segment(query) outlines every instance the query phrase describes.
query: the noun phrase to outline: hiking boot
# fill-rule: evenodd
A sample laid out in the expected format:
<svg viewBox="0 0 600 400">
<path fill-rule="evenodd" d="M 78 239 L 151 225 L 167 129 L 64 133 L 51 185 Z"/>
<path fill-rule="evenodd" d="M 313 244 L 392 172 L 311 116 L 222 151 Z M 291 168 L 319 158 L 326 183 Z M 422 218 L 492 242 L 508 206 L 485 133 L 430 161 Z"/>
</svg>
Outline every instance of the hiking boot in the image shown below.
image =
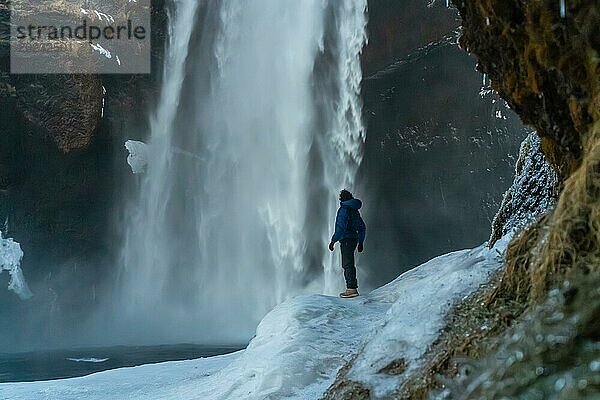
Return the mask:
<svg viewBox="0 0 600 400">
<path fill-rule="evenodd" d="M 357 289 L 352 289 L 348 288 L 345 292 L 340 293 L 340 297 L 345 298 L 350 298 L 359 296 Z"/>
</svg>

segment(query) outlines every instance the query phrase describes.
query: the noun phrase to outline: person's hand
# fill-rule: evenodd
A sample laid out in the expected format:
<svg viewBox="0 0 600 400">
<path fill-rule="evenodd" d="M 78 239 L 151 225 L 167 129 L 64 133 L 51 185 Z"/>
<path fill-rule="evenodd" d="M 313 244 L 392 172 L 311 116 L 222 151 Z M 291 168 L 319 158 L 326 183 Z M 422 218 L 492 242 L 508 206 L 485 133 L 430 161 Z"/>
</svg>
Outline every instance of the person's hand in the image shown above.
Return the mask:
<svg viewBox="0 0 600 400">
<path fill-rule="evenodd" d="M 331 251 L 334 251 L 334 242 L 330 242 L 328 248 L 329 246 L 329 250 Z"/>
<path fill-rule="evenodd" d="M 362 253 L 364 248 L 363 244 L 364 243 L 359 243 L 358 246 L 358 250 L 359 254 L 361 251 Z"/>
</svg>

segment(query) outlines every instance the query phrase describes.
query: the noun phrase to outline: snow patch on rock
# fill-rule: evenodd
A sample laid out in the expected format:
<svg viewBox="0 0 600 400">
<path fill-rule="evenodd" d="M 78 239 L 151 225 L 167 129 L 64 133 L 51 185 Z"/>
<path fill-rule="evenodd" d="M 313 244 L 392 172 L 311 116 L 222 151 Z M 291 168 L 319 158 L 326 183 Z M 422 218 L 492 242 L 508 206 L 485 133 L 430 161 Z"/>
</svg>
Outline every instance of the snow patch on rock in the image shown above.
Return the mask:
<svg viewBox="0 0 600 400">
<path fill-rule="evenodd" d="M 132 140 L 127 140 L 125 143 L 125 148 L 128 150 L 129 154 L 127 158 L 127 162 L 131 168 L 133 174 L 139 174 L 145 172 L 148 162 L 148 145 L 144 142 Z"/>
<path fill-rule="evenodd" d="M 2 233 L 0 230 L 0 273 L 3 271 L 8 271 L 10 278 L 8 289 L 14 292 L 22 299 L 27 299 L 33 296 L 29 289 L 22 272 L 21 265 L 21 261 L 24 254 L 19 243 L 15 242 L 12 238 L 4 238 Z"/>
<path fill-rule="evenodd" d="M 547 160 L 541 149 L 541 141 L 537 134 L 532 132 L 526 138 L 521 145 L 518 159 L 515 168 L 515 177 L 511 186 L 505 193 L 500 208 L 493 221 L 491 237 L 489 243 L 493 245 L 496 241 L 508 233 L 522 230 L 538 218 L 554 209 L 559 193 L 559 180 L 557 174 Z"/>
</svg>

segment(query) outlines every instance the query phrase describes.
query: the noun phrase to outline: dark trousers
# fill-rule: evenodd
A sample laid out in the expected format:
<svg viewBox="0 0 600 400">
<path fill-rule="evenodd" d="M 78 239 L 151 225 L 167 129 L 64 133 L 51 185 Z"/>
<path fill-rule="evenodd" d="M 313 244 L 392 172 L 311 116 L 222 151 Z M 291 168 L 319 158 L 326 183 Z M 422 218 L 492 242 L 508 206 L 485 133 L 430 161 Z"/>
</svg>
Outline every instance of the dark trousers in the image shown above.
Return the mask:
<svg viewBox="0 0 600 400">
<path fill-rule="evenodd" d="M 344 271 L 344 275 L 346 282 L 346 287 L 350 289 L 357 289 L 358 285 L 357 284 L 355 262 L 354 256 L 354 252 L 358 243 L 358 239 L 349 238 L 347 239 L 341 239 L 340 244 L 342 259 L 342 267 Z"/>
</svg>

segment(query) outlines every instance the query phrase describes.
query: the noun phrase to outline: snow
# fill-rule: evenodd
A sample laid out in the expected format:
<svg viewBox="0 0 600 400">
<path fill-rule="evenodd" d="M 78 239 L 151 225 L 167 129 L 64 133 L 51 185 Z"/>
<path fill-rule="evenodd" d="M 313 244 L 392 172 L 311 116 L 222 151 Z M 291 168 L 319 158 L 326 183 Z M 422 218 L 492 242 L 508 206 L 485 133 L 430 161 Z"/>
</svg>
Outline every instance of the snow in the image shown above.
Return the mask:
<svg viewBox="0 0 600 400">
<path fill-rule="evenodd" d="M 22 272 L 20 264 L 24 254 L 19 243 L 15 242 L 12 238 L 4 238 L 2 233 L 0 230 L 0 273 L 3 271 L 8 271 L 10 278 L 8 289 L 14 292 L 22 299 L 27 299 L 33 296 L 29 289 Z"/>
<path fill-rule="evenodd" d="M 191 398 L 184 395 L 179 396 L 179 388 L 185 388 L 191 384 L 198 384 L 239 357 L 240 352 L 227 355 L 193 360 L 179 361 L 157 364 L 153 364 L 101 372 L 83 377 L 59 380 L 24 383 L 14 383 L 0 384 L 0 399 L 21 400 L 25 399 L 38 400 L 101 400 L 166 399 L 184 399 Z"/>
<path fill-rule="evenodd" d="M 80 7 L 80 12 L 85 15 L 91 15 L 92 11 L 95 14 L 100 21 L 106 20 L 106 22 L 110 23 L 114 23 L 115 21 L 114 17 L 108 14 L 91 9 L 85 9 L 82 7 Z"/>
<path fill-rule="evenodd" d="M 499 210 L 493 220 L 490 242 L 493 243 L 496 238 L 500 238 L 508 233 L 524 229 L 539 218 L 554 209 L 559 193 L 559 180 L 557 175 L 543 153 L 541 147 L 541 140 L 535 132 L 531 132 L 523 141 L 520 148 L 519 156 L 515 168 L 514 180 L 511 186 L 505 193 Z"/>
<path fill-rule="evenodd" d="M 89 358 L 66 358 L 66 360 L 76 362 L 99 363 L 102 363 L 107 361 L 110 359 L 108 358 L 99 358 L 91 357 Z"/>
<path fill-rule="evenodd" d="M 147 159 L 148 148 L 146 143 L 140 141 L 130 140 L 125 141 L 125 148 L 128 150 L 129 154 L 127 158 L 127 162 L 130 166 L 132 170 L 132 173 L 136 174 L 143 173 L 145 170 L 148 162 Z"/>
<path fill-rule="evenodd" d="M 437 337 L 444 324 L 444 317 L 456 302 L 466 297 L 488 280 L 490 274 L 498 269 L 502 262 L 501 255 L 508 241 L 507 237 L 490 250 L 485 244 L 474 249 L 457 251 L 432 259 L 419 267 L 409 271 L 387 285 L 372 292 L 369 296 L 373 301 L 388 302 L 392 304 L 386 313 L 382 327 L 374 334 L 359 353 L 348 375 L 349 379 L 361 383 L 370 389 L 372 397 L 377 398 L 388 396 L 413 372 L 421 365 L 419 361 L 427 349 Z M 403 358 L 406 371 L 399 375 L 390 375 L 380 371 L 399 358 Z"/>
<path fill-rule="evenodd" d="M 102 55 L 108 59 L 110 59 L 113 57 L 112 56 L 111 52 L 99 44 L 90 43 L 90 45 L 93 49 L 97 51 Z"/>
<path fill-rule="evenodd" d="M 260 323 L 247 349 L 230 355 L 188 361 L 172 362 L 106 371 L 85 377 L 43 382 L 0 384 L 0 395 L 14 400 L 53 399 L 71 400 L 149 399 L 318 399 L 333 382 L 340 368 L 355 358 L 348 377 L 369 387 L 376 398 L 386 396 L 405 379 L 407 374 L 419 367 L 421 358 L 444 324 L 444 317 L 453 305 L 473 292 L 501 266 L 501 255 L 508 240 L 506 236 L 491 249 L 485 244 L 473 249 L 459 251 L 440 256 L 402 275 L 395 280 L 365 296 L 349 299 L 320 295 L 301 295 L 285 301 L 270 312 Z M 387 375 L 378 371 L 397 358 L 404 358 L 408 371 L 401 375 Z"/>
</svg>

